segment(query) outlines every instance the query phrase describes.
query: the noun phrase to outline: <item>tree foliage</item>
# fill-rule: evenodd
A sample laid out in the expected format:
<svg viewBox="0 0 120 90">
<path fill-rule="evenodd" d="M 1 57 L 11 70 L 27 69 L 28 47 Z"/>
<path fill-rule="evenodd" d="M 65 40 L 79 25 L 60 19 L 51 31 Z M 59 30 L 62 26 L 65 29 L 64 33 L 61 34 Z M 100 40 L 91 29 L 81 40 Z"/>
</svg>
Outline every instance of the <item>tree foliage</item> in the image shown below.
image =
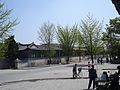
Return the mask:
<svg viewBox="0 0 120 90">
<path fill-rule="evenodd" d="M 113 19 L 110 19 L 109 25 L 107 25 L 106 32 L 104 32 L 104 35 L 103 40 L 106 44 L 107 49 L 108 53 L 109 54 L 111 58 L 115 60 L 116 59 L 120 59 L 120 17 L 117 17 Z"/>
<path fill-rule="evenodd" d="M 81 20 L 80 29 L 81 27 L 81 32 L 83 40 L 84 45 L 86 48 L 89 55 L 90 53 L 91 57 L 92 63 L 93 61 L 93 55 L 99 54 L 102 47 L 103 47 L 102 44 L 102 39 L 101 41 L 102 33 L 102 24 L 91 16 L 87 16 L 87 18 L 83 20 Z"/>
<path fill-rule="evenodd" d="M 5 3 L 0 2 L 0 58 L 4 58 L 4 51 L 3 53 L 1 49 L 3 48 L 1 47 L 4 42 L 4 41 L 7 37 L 11 36 L 11 31 L 14 29 L 12 28 L 18 24 L 17 22 L 17 19 L 12 19 L 10 15 L 11 15 L 12 9 L 8 10 L 10 9 L 5 9 L 4 6 L 5 8 Z"/>
<path fill-rule="evenodd" d="M 76 37 L 77 35 L 77 40 L 76 45 L 78 50 L 75 51 L 78 51 L 77 54 L 79 57 L 79 63 L 81 61 L 81 57 L 82 51 L 81 49 L 84 47 L 83 38 L 81 33 L 79 29 L 78 29 L 77 33 Z"/>
<path fill-rule="evenodd" d="M 0 42 L 2 42 L 6 37 L 10 35 L 10 32 L 13 28 L 15 26 L 19 23 L 15 22 L 17 21 L 17 19 L 13 19 L 13 21 L 10 16 L 10 15 L 12 11 L 12 8 L 11 10 L 5 9 L 4 10 L 4 6 L 5 4 L 0 2 Z"/>
<path fill-rule="evenodd" d="M 14 39 L 14 36 L 10 36 L 9 38 L 5 39 L 4 44 L 3 42 L 1 50 L 3 53 L 3 57 L 8 60 L 9 66 L 12 68 L 16 67 L 15 66 L 15 61 L 18 56 L 18 45 Z"/>
<path fill-rule="evenodd" d="M 51 63 L 51 56 L 55 56 L 52 54 L 55 54 L 55 50 L 54 52 L 53 49 L 52 45 L 55 35 L 55 28 L 54 24 L 53 24 L 49 22 L 45 23 L 44 22 L 43 26 L 41 26 L 38 32 L 39 38 L 38 37 L 39 41 L 42 41 L 42 43 L 47 44 L 47 47 L 46 47 L 48 51 L 49 63 Z"/>
<path fill-rule="evenodd" d="M 69 63 L 69 58 L 71 54 L 72 56 L 73 49 L 77 39 L 76 37 L 77 33 L 77 26 L 75 25 L 72 27 L 67 27 L 69 26 L 64 27 L 60 26 L 57 27 L 58 30 L 57 35 L 59 37 L 57 37 L 59 44 L 60 42 L 61 47 L 63 50 L 65 56 L 67 56 L 66 62 Z"/>
<path fill-rule="evenodd" d="M 44 23 L 39 29 L 38 34 L 39 35 L 38 39 L 41 41 L 43 42 L 41 43 L 48 43 L 46 44 L 51 43 L 52 43 L 54 38 L 55 31 L 55 27 L 54 24 L 53 24 L 49 22 L 46 22 L 48 23 Z"/>
</svg>

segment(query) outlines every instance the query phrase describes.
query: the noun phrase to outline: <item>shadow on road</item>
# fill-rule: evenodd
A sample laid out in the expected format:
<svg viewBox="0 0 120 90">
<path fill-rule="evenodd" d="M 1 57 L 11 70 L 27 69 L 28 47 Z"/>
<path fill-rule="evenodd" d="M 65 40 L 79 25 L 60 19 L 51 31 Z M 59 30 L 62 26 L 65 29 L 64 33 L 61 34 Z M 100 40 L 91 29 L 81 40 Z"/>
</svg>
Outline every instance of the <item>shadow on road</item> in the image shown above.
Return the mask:
<svg viewBox="0 0 120 90">
<path fill-rule="evenodd" d="M 88 65 L 84 64 L 77 64 L 77 67 L 86 67 Z M 75 65 L 69 65 L 66 67 L 73 67 Z"/>
<path fill-rule="evenodd" d="M 25 80 L 13 81 L 0 83 L 0 86 L 2 86 L 15 83 L 26 82 L 33 82 L 46 80 L 67 80 L 74 79 L 72 77 L 69 77 L 65 78 L 49 78 L 37 79 L 31 79 Z M 79 79 L 88 79 L 88 77 L 78 77 L 80 78 L 76 78 Z"/>
</svg>

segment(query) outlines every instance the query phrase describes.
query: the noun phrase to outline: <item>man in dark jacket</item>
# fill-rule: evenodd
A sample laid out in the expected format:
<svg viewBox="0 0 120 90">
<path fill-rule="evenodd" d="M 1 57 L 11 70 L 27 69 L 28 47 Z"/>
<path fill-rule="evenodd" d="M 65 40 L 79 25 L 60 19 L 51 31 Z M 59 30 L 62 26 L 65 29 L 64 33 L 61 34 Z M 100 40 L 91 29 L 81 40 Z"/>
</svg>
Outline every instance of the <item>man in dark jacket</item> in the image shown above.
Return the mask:
<svg viewBox="0 0 120 90">
<path fill-rule="evenodd" d="M 110 76 L 111 85 L 110 86 L 110 90 L 120 90 L 119 87 L 119 76 L 117 72 L 116 72 Z"/>
<path fill-rule="evenodd" d="M 77 65 L 76 63 L 73 67 L 73 78 L 77 78 Z"/>
<path fill-rule="evenodd" d="M 91 69 L 89 69 L 89 83 L 88 88 L 89 90 L 93 81 L 93 90 L 95 87 L 95 80 L 97 77 L 96 69 L 94 69 L 94 65 L 93 64 Z"/>
<path fill-rule="evenodd" d="M 119 15 L 120 15 L 120 0 L 111 0 L 115 7 Z"/>
</svg>

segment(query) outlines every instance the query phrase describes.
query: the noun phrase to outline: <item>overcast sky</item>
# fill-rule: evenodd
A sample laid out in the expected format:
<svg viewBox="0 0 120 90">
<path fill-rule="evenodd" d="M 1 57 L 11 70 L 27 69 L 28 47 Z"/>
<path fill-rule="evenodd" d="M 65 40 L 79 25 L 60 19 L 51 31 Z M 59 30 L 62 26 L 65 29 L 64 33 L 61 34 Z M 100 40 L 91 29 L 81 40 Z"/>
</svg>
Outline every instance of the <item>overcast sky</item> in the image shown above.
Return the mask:
<svg viewBox="0 0 120 90">
<path fill-rule="evenodd" d="M 112 3 L 111 4 L 111 0 L 5 0 L 6 6 L 7 8 L 12 9 L 13 9 L 11 16 L 14 18 L 18 18 L 18 21 L 20 21 L 20 24 L 15 27 L 13 33 L 15 35 L 15 39 L 17 42 L 24 43 L 29 43 L 34 42 L 37 44 L 39 44 L 37 31 L 38 31 L 40 26 L 45 22 L 49 21 L 55 24 L 56 25 L 60 24 L 61 25 L 72 25 L 76 23 L 80 23 L 81 19 L 84 19 L 88 14 L 89 13 L 93 15 L 96 19 L 100 21 L 104 20 L 104 26 L 108 23 L 110 19 L 114 18 L 119 16 Z"/>
</svg>

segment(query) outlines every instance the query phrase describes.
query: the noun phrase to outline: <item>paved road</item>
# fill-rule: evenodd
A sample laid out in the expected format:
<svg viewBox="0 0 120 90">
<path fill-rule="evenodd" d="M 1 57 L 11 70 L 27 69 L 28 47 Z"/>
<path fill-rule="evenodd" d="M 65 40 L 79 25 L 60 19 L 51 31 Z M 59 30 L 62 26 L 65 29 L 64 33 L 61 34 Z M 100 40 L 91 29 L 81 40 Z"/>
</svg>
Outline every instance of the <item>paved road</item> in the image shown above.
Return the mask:
<svg viewBox="0 0 120 90">
<path fill-rule="evenodd" d="M 67 68 L 67 65 L 60 65 L 58 66 L 53 66 L 42 68 L 31 69 L 27 68 L 29 69 L 17 70 L 0 70 L 0 83 L 14 81 L 23 80 L 34 79 L 47 78 L 52 77 L 52 74 L 56 74 L 63 69 L 64 70 L 66 66 Z"/>
<path fill-rule="evenodd" d="M 0 81 L 1 87 L 0 85 L 0 90 L 85 90 L 87 87 L 88 83 L 88 79 L 86 77 L 88 76 L 88 72 L 85 65 L 88 63 L 87 62 L 81 63 L 79 64 L 81 65 L 77 65 L 82 67 L 85 69 L 82 72 L 81 76 L 85 78 L 77 79 L 71 79 L 72 77 L 72 66 L 75 64 L 53 66 L 42 68 L 31 69 L 17 70 L 0 70 Z M 98 74 L 102 72 L 104 70 L 102 69 L 108 70 L 115 71 L 117 65 L 107 64 L 103 64 L 105 65 L 96 65 L 96 67 Z"/>
<path fill-rule="evenodd" d="M 51 65 L 50 67 L 48 66 L 49 67 L 40 68 L 28 69 L 30 68 L 19 70 L 0 70 L 0 83 L 14 81 L 22 80 L 35 79 L 51 78 L 58 78 L 56 77 L 61 78 L 66 78 L 66 77 L 70 78 L 72 75 L 72 66 L 75 64 L 71 64 L 67 65 Z M 103 68 L 106 69 L 104 68 L 108 69 L 113 68 L 111 69 L 116 69 L 116 66 L 118 65 L 108 65 L 110 66 L 106 65 L 102 66 L 104 65 L 96 65 L 96 69 L 98 69 L 98 67 L 102 70 Z M 80 66 L 84 68 L 87 64 L 83 63 L 85 64 L 82 63 L 77 65 L 79 66 L 78 67 Z M 99 71 L 98 72 L 99 74 Z"/>
</svg>

